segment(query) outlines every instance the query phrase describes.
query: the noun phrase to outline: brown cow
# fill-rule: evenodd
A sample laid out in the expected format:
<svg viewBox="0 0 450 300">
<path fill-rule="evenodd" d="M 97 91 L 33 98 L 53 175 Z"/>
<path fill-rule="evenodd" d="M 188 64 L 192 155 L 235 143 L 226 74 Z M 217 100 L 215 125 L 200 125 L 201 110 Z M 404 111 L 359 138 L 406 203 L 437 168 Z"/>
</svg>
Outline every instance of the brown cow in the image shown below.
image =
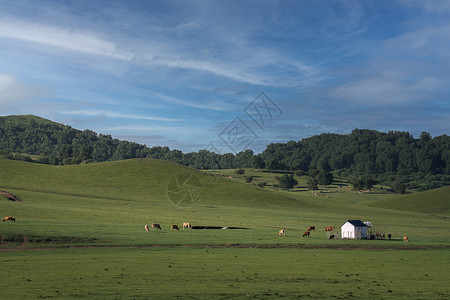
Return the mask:
<svg viewBox="0 0 450 300">
<path fill-rule="evenodd" d="M 331 236 L 330 234 L 329 240 L 336 239 L 337 238 L 333 233 Z"/>
<path fill-rule="evenodd" d="M 171 230 L 175 230 L 179 231 L 179 227 L 176 225 L 171 225 Z"/>
<path fill-rule="evenodd" d="M 311 232 L 307 231 L 303 233 L 302 236 L 303 237 L 308 236 L 306 237 L 310 237 L 310 233 Z"/>
<path fill-rule="evenodd" d="M 153 229 L 157 229 L 161 230 L 161 228 L 160 224 L 154 223 L 153 222 L 151 226 L 153 231 Z"/>
<path fill-rule="evenodd" d="M 188 228 L 188 229 L 192 229 L 192 225 L 189 223 L 183 223 L 183 229 Z"/>
<path fill-rule="evenodd" d="M 334 231 L 335 230 L 335 226 L 328 226 L 330 227 L 326 227 L 325 231 Z"/>
<path fill-rule="evenodd" d="M 279 236 L 285 236 L 285 231 L 286 230 L 283 229 L 279 230 L 279 234 L 278 232 Z"/>
<path fill-rule="evenodd" d="M 405 242 L 409 242 L 409 240 L 407 236 L 404 236 L 403 239 Z"/>
<path fill-rule="evenodd" d="M 147 223 L 144 227 L 147 233 L 148 231 L 149 233 L 149 227 Z"/>
<path fill-rule="evenodd" d="M 315 226 L 309 226 L 308 231 L 307 229 L 308 232 L 314 230 L 315 232 Z"/>
<path fill-rule="evenodd" d="M 11 216 L 7 216 L 3 218 L 2 222 L 8 221 L 15 222 L 15 218 Z"/>
</svg>

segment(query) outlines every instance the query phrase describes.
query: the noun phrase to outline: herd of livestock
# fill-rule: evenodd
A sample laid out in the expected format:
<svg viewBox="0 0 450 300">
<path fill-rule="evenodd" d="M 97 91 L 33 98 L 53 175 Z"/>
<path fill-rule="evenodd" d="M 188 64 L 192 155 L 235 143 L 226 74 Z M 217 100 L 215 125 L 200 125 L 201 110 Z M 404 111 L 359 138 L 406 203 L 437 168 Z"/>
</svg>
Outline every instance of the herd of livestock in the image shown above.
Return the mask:
<svg viewBox="0 0 450 300">
<path fill-rule="evenodd" d="M 335 226 L 329 226 L 325 228 L 325 232 L 330 232 L 328 239 L 331 240 L 338 239 L 338 235 L 334 234 L 335 228 Z M 150 228 L 148 224 L 147 223 L 144 227 L 147 233 L 151 230 L 156 229 L 162 230 L 160 224 L 156 223 L 152 223 Z M 311 231 L 315 231 L 317 227 L 313 226 L 309 226 L 307 230 L 302 234 L 302 238 L 311 236 Z M 183 223 L 183 225 L 182 229 L 192 229 L 192 227 L 191 223 Z M 172 224 L 171 227 L 171 231 L 174 230 L 179 231 L 179 229 L 178 225 Z M 278 233 L 279 236 L 285 236 L 285 229 L 281 229 Z M 409 238 L 406 236 L 404 236 L 403 239 L 405 242 L 409 242 Z M 393 235 L 389 234 L 388 235 L 389 241 Z M 229 229 L 229 227 L 222 227 L 222 229 Z"/>
<path fill-rule="evenodd" d="M 144 227 L 147 233 L 151 230 L 156 229 L 162 230 L 160 224 L 156 223 L 152 223 L 150 228 L 148 224 L 147 223 Z M 311 231 L 315 231 L 315 226 L 309 226 L 307 230 L 302 235 L 303 239 L 305 237 L 310 237 L 311 235 Z M 7 216 L 3 218 L 2 222 L 10 221 L 11 222 L 15 222 L 15 218 L 11 216 Z M 192 227 L 191 223 L 184 222 L 186 223 L 183 223 L 182 229 L 192 229 Z M 325 231 L 330 233 L 334 231 L 335 230 L 335 226 L 328 226 L 330 227 L 326 227 Z M 338 235 L 334 234 L 330 234 L 328 238 L 330 240 L 339 238 L 338 237 Z M 171 226 L 171 230 L 174 230 L 179 231 L 179 229 L 178 225 L 172 224 Z M 282 229 L 278 232 L 279 236 L 285 236 L 285 229 Z M 409 238 L 406 236 L 404 236 L 403 239 L 405 242 L 409 242 Z M 222 227 L 222 229 L 229 229 L 229 227 Z M 391 239 L 391 234 L 388 234 L 388 238 Z"/>
</svg>

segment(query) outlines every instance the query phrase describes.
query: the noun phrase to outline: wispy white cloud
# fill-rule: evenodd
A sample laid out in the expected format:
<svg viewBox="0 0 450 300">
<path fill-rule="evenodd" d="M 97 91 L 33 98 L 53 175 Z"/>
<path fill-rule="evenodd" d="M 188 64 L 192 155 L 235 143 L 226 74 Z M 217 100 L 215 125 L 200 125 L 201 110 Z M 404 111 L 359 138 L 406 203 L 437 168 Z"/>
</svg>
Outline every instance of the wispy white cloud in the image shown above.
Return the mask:
<svg viewBox="0 0 450 300">
<path fill-rule="evenodd" d="M 212 59 L 207 57 L 192 57 L 189 51 L 179 51 L 178 40 L 167 39 L 160 41 L 150 38 L 146 43 L 139 42 L 132 39 L 125 41 L 113 41 L 98 34 L 68 27 L 56 26 L 14 19 L 0 20 L 0 38 L 22 41 L 51 47 L 52 52 L 56 48 L 87 55 L 94 55 L 123 60 L 147 67 L 160 66 L 168 68 L 175 68 L 203 72 L 230 79 L 235 81 L 257 85 L 269 85 L 282 86 L 295 85 L 299 83 L 286 80 L 278 80 L 277 75 L 270 72 L 261 72 L 262 69 L 286 67 L 292 71 L 294 66 L 300 77 L 304 79 L 312 75 L 312 67 L 273 51 L 268 48 L 261 52 L 260 48 L 242 41 L 233 41 L 238 47 L 240 53 L 231 59 L 227 57 L 216 57 Z M 138 47 L 125 46 L 124 42 L 139 45 Z M 223 45 L 229 48 L 233 45 Z"/>
<path fill-rule="evenodd" d="M 441 57 L 449 57 L 450 55 L 448 50 L 450 46 L 450 23 L 445 24 L 441 24 L 438 26 L 434 25 L 410 31 L 396 37 L 390 38 L 385 41 L 385 47 L 390 50 L 398 53 L 404 56 L 414 55 L 422 57 L 432 55 L 437 55 Z"/>
<path fill-rule="evenodd" d="M 11 104 L 18 105 L 21 101 L 32 100 L 41 97 L 50 92 L 48 89 L 42 86 L 26 83 L 20 81 L 15 77 L 11 75 L 7 74 L 0 74 L 0 104 L 4 105 Z"/>
<path fill-rule="evenodd" d="M 171 118 L 158 117 L 154 116 L 150 116 L 131 114 L 114 112 L 110 111 L 100 110 L 90 110 L 87 109 L 83 110 L 64 110 L 59 113 L 63 114 L 83 116 L 104 117 L 114 118 L 129 119 L 139 120 L 156 121 L 171 122 L 175 122 L 184 121 L 183 119 Z"/>
<path fill-rule="evenodd" d="M 196 128 L 183 126 L 163 126 L 157 125 L 153 126 L 149 125 L 119 125 L 117 126 L 107 126 L 101 129 L 105 132 L 112 133 L 124 133 L 128 132 L 141 133 L 142 135 L 149 134 L 162 134 L 166 135 L 177 136 L 181 138 L 198 138 L 202 135 L 207 135 L 204 129 L 200 128 Z"/>
<path fill-rule="evenodd" d="M 5 38 L 43 44 L 48 46 L 61 48 L 72 51 L 111 57 L 118 59 L 131 59 L 124 54 L 116 51 L 117 45 L 109 41 L 102 39 L 91 34 L 78 32 L 72 29 L 47 25 L 39 23 L 33 23 L 10 19 L 8 20 L 0 20 L 0 37 Z"/>
<path fill-rule="evenodd" d="M 409 7 L 413 6 L 421 8 L 427 11 L 435 13 L 444 14 L 450 11 L 450 2 L 447 0 L 431 0 L 427 1 L 419 0 L 398 0 L 402 5 L 409 6 Z"/>
</svg>

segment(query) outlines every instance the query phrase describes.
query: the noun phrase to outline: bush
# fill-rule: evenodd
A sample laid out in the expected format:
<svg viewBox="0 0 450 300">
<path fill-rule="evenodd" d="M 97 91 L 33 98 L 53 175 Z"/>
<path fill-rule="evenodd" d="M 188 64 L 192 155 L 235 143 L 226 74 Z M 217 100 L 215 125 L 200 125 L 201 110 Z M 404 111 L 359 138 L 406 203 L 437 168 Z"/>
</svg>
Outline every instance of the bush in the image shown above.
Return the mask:
<svg viewBox="0 0 450 300">
<path fill-rule="evenodd" d="M 295 171 L 295 175 L 299 177 L 302 176 L 303 176 L 307 173 L 306 172 L 300 169 Z"/>
<path fill-rule="evenodd" d="M 251 183 L 253 180 L 253 176 L 247 176 L 245 179 L 245 180 L 247 183 Z"/>
<path fill-rule="evenodd" d="M 267 184 L 267 182 L 260 182 L 256 185 L 259 187 L 264 188 Z"/>
<path fill-rule="evenodd" d="M 239 175 L 241 175 L 245 174 L 245 170 L 243 169 L 239 169 L 235 170 L 235 173 Z"/>
<path fill-rule="evenodd" d="M 294 187 L 294 186 L 298 184 L 298 181 L 294 179 L 294 175 L 286 175 L 288 174 L 284 175 L 280 178 L 279 179 L 279 186 L 284 189 L 290 189 Z"/>
</svg>

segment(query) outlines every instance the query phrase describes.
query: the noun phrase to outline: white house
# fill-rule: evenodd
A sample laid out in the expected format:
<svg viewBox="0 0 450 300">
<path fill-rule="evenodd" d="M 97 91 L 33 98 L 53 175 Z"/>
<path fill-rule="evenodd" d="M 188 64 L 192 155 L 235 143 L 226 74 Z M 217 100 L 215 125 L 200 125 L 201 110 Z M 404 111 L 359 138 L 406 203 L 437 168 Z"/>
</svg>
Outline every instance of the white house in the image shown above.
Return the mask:
<svg viewBox="0 0 450 300">
<path fill-rule="evenodd" d="M 341 227 L 341 238 L 354 239 L 366 239 L 368 236 L 367 228 L 368 226 L 366 224 L 359 220 L 347 220 Z"/>
</svg>

